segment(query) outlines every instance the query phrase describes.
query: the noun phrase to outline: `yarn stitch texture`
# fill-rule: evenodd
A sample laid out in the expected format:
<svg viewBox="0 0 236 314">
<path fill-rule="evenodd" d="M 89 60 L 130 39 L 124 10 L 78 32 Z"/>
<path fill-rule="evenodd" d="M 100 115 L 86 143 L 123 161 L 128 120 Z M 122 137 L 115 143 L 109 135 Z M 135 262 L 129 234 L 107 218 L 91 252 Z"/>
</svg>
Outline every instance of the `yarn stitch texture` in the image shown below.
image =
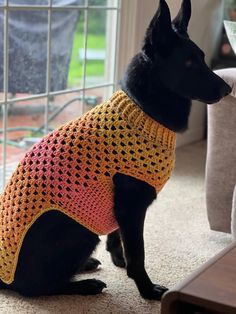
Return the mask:
<svg viewBox="0 0 236 314">
<path fill-rule="evenodd" d="M 169 178 L 174 165 L 175 155 L 176 134 L 158 123 L 147 115 L 122 91 L 118 91 L 107 101 L 96 107 L 81 117 L 66 124 L 44 137 L 40 142 L 34 145 L 19 164 L 0 198 L 0 279 L 8 284 L 13 282 L 19 254 L 26 233 L 36 220 L 44 213 L 50 210 L 59 210 L 98 235 L 108 234 L 118 228 L 113 212 L 113 184 L 112 177 L 117 173 L 125 174 L 147 182 L 159 192 Z"/>
</svg>

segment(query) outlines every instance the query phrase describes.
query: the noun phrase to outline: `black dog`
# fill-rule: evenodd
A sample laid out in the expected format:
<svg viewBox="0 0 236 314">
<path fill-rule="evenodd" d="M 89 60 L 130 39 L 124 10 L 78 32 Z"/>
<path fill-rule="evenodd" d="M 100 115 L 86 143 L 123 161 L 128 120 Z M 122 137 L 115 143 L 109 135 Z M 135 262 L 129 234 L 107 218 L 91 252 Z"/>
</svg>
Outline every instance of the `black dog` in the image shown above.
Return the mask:
<svg viewBox="0 0 236 314">
<path fill-rule="evenodd" d="M 191 7 L 190 0 L 184 0 L 180 11 L 175 20 L 171 22 L 169 8 L 164 0 L 160 0 L 160 5 L 147 31 L 142 51 L 135 56 L 129 66 L 122 82 L 122 90 L 148 115 L 172 131 L 177 132 L 186 131 L 192 98 L 213 104 L 231 92 L 230 87 L 210 70 L 204 62 L 204 54 L 188 37 L 187 28 L 191 14 Z M 58 294 L 96 294 L 101 292 L 106 285 L 102 282 L 94 279 L 75 282 L 70 280 L 76 272 L 86 269 L 95 269 L 100 262 L 89 257 L 92 253 L 99 241 L 98 236 L 59 211 L 49 211 L 38 218 L 26 235 L 20 253 L 14 280 L 10 285 L 1 283 L 1 288 L 10 289 L 27 296 L 32 296 Z M 113 178 L 114 188 L 114 213 L 120 229 L 108 235 L 107 248 L 115 265 L 127 268 L 127 275 L 134 280 L 141 295 L 145 298 L 159 300 L 167 288 L 152 283 L 145 270 L 144 261 L 144 251 L 143 228 L 146 210 L 156 197 L 156 190 L 148 184 L 132 177 L 117 173 Z"/>
</svg>

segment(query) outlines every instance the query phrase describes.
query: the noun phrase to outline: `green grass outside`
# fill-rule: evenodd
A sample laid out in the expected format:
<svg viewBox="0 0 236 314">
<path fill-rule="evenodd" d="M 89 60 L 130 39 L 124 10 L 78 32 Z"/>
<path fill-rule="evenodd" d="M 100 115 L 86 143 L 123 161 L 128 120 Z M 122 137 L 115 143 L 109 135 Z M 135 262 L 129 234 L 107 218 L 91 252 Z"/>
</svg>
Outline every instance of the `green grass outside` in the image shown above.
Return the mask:
<svg viewBox="0 0 236 314">
<path fill-rule="evenodd" d="M 71 87 L 79 86 L 81 83 L 81 79 L 83 76 L 83 63 L 79 59 L 79 49 L 84 47 L 84 37 L 81 32 L 77 31 L 75 34 L 72 53 L 70 65 L 69 69 L 68 82 L 68 86 Z M 104 61 L 87 61 L 86 70 L 86 76 L 104 76 Z M 105 39 L 105 35 L 98 35 L 88 34 L 88 49 L 105 49 L 106 44 Z"/>
</svg>

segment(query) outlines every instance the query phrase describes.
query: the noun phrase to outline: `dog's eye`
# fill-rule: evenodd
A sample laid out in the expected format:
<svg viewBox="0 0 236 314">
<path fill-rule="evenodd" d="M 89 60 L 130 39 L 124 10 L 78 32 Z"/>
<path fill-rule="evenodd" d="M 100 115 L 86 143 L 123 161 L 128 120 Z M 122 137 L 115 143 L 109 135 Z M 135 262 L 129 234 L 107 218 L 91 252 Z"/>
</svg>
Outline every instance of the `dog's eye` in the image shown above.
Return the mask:
<svg viewBox="0 0 236 314">
<path fill-rule="evenodd" d="M 191 59 L 189 59 L 185 61 L 185 66 L 187 67 L 191 67 L 193 64 L 193 60 Z"/>
</svg>

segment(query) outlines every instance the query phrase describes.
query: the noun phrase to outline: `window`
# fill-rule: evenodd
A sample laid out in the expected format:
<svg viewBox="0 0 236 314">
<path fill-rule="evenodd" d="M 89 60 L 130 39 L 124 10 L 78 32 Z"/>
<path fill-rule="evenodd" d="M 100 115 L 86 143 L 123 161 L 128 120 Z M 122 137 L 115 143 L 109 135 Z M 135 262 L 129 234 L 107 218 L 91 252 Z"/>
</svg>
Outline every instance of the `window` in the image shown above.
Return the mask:
<svg viewBox="0 0 236 314">
<path fill-rule="evenodd" d="M 27 150 L 43 136 L 60 125 L 80 115 L 111 95 L 116 84 L 117 35 L 119 28 L 119 12 L 120 0 L 0 0 L 0 191 L 3 187 L 7 179 Z"/>
</svg>

